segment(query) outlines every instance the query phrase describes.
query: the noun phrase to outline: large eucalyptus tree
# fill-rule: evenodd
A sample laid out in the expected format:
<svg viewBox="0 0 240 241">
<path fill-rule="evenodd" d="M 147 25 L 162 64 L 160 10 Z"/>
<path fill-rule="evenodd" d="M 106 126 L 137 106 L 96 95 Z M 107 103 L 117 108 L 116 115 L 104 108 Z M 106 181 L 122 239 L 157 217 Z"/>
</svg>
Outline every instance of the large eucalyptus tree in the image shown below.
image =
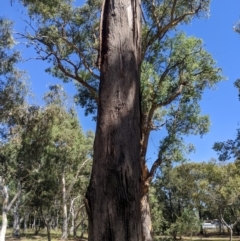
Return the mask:
<svg viewBox="0 0 240 241">
<path fill-rule="evenodd" d="M 222 78 L 212 58 L 203 48 L 201 41 L 195 38 L 188 38 L 183 34 L 175 34 L 176 26 L 181 23 L 188 23 L 194 18 L 208 13 L 210 0 L 194 0 L 188 1 L 182 0 L 158 1 L 117 0 L 113 1 L 89 0 L 81 7 L 75 7 L 71 0 L 58 0 L 44 1 L 20 0 L 28 9 L 31 19 L 29 23 L 27 32 L 19 34 L 24 38 L 28 38 L 38 54 L 37 58 L 50 61 L 52 64 L 48 71 L 65 81 L 74 80 L 78 89 L 77 101 L 86 109 L 86 114 L 93 113 L 97 110 L 97 121 L 92 174 L 91 181 L 86 196 L 86 205 L 89 216 L 89 240 L 151 240 L 151 226 L 147 196 L 149 185 L 159 164 L 170 157 L 166 152 L 167 148 L 160 149 L 160 155 L 149 171 L 146 165 L 146 156 L 150 132 L 165 126 L 170 134 L 168 141 L 176 139 L 176 132 L 178 139 L 185 134 L 203 134 L 207 131 L 209 122 L 207 116 L 200 116 L 201 111 L 198 103 L 205 88 L 210 87 L 216 83 Z"/>
</svg>

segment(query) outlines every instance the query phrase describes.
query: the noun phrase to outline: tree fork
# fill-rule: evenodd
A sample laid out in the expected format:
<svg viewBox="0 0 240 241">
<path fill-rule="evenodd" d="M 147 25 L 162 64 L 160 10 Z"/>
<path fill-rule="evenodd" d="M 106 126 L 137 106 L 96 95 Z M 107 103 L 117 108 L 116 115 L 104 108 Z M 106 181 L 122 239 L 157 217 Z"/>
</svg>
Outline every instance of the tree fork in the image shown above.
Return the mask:
<svg viewBox="0 0 240 241">
<path fill-rule="evenodd" d="M 93 168 L 90 182 L 86 196 L 88 205 L 89 223 L 89 241 L 95 241 L 113 240 L 122 241 L 142 241 L 141 216 L 141 177 L 140 144 L 141 127 L 140 118 L 140 70 L 141 48 L 141 14 L 140 1 L 134 0 L 105 0 L 103 6 L 100 30 L 100 56 L 99 60 L 100 68 L 100 83 L 98 113 L 96 133 L 94 147 Z"/>
</svg>

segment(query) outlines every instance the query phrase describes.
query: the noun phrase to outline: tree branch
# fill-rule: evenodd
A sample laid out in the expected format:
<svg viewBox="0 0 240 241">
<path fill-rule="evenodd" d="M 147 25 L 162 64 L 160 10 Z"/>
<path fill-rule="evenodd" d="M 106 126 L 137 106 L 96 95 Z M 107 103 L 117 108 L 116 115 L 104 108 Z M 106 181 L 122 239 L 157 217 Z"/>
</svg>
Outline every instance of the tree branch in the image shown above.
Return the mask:
<svg viewBox="0 0 240 241">
<path fill-rule="evenodd" d="M 171 11 L 171 22 L 174 18 L 174 14 L 176 6 L 177 0 L 174 0 L 173 5 Z"/>
<path fill-rule="evenodd" d="M 60 60 L 57 56 L 55 56 L 57 63 L 58 68 L 63 72 L 66 76 L 76 80 L 77 81 L 83 86 L 88 89 L 97 103 L 97 104 L 99 103 L 98 99 L 97 95 L 98 97 L 97 91 L 91 86 L 87 83 L 81 78 L 80 78 L 78 74 L 77 76 L 76 69 L 75 70 L 75 75 L 72 74 L 67 71 L 63 66 Z"/>
<path fill-rule="evenodd" d="M 48 50 L 45 50 L 38 45 L 40 44 L 35 43 L 35 48 L 41 59 L 44 60 L 49 59 L 50 56 L 52 56 L 56 59 L 57 66 L 62 73 L 66 76 L 77 81 L 78 82 L 84 87 L 89 90 L 93 98 L 97 103 L 98 105 L 98 95 L 97 90 L 90 85 L 79 76 L 78 73 L 79 67 L 78 67 L 72 62 L 66 59 L 62 59 L 60 55 L 59 57 L 57 52 L 61 52 L 58 48 L 59 46 L 54 42 L 46 36 L 36 34 L 36 36 L 33 36 L 29 34 L 28 36 L 20 33 L 17 34 L 21 36 L 22 37 L 31 40 L 34 44 L 34 41 L 42 44 L 48 48 Z M 79 54 L 83 61 L 83 64 L 93 77 L 97 79 L 101 79 L 98 75 L 94 74 L 93 70 L 90 68 L 84 56 L 75 45 L 71 44 L 66 38 L 62 37 L 61 39 L 62 39 L 73 47 L 75 51 Z M 74 70 L 74 74 L 73 74 L 66 69 L 62 63 L 63 60 L 72 66 Z M 41 56 L 41 52 L 42 52 L 47 55 L 45 56 Z M 54 45 L 57 49 L 56 51 L 53 49 Z"/>
<path fill-rule="evenodd" d="M 71 192 L 74 185 L 78 179 L 78 177 L 82 169 L 89 160 L 92 160 L 89 158 L 85 160 L 80 167 L 77 172 L 67 191 L 66 198 L 67 200 L 69 197 Z"/>
<path fill-rule="evenodd" d="M 70 42 L 65 38 L 61 38 L 76 51 L 83 60 L 83 63 L 85 67 L 93 77 L 99 80 L 100 80 L 100 76 L 96 75 L 93 71 L 88 64 L 84 55 L 79 49 L 78 47 L 77 49 L 77 46 Z"/>
<path fill-rule="evenodd" d="M 148 186 L 153 178 L 158 167 L 162 164 L 163 160 L 162 158 L 158 158 L 153 164 L 150 170 L 149 174 L 144 183 L 147 187 Z"/>
<path fill-rule="evenodd" d="M 165 106 L 169 104 L 173 101 L 182 93 L 183 87 L 185 84 L 186 83 L 184 83 L 180 85 L 177 91 L 170 96 L 165 102 L 157 104 L 156 107 L 156 109 L 160 107 L 161 107 Z"/>
<path fill-rule="evenodd" d="M 157 33 L 152 36 L 147 42 L 146 46 L 146 50 L 150 45 L 152 45 L 154 41 L 159 40 L 164 37 L 168 30 L 174 27 L 182 21 L 187 17 L 196 14 L 201 8 L 201 4 L 199 4 L 199 5 L 195 10 L 187 12 L 180 16 L 174 18 L 174 13 L 176 8 L 177 0 L 174 0 L 174 1 L 171 8 L 171 17 L 170 22 L 165 25 L 166 26 L 161 26 L 160 22 L 155 12 L 155 6 L 153 5 L 152 9 L 152 13 L 154 20 L 154 21 L 156 24 L 151 27 L 149 31 L 150 31 L 154 28 L 157 27 Z M 149 36 L 149 34 L 146 35 Z"/>
<path fill-rule="evenodd" d="M 21 185 L 22 184 L 18 183 L 18 191 L 15 195 L 14 197 L 8 205 L 7 208 L 7 210 L 11 210 L 10 209 L 15 202 L 21 194 L 22 188 L 21 190 Z"/>
</svg>

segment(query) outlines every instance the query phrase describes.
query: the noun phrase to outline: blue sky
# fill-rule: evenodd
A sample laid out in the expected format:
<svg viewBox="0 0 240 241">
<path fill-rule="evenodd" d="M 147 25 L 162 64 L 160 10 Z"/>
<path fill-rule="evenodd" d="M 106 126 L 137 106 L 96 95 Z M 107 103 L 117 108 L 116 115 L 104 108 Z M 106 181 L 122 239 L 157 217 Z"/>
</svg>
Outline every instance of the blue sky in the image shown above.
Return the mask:
<svg viewBox="0 0 240 241">
<path fill-rule="evenodd" d="M 212 0 L 210 12 L 210 17 L 203 19 L 196 19 L 189 25 L 182 28 L 190 36 L 195 36 L 202 39 L 205 45 L 206 50 L 212 54 L 213 58 L 217 61 L 217 65 L 223 69 L 223 75 L 227 77 L 227 80 L 220 83 L 216 86 L 214 90 L 207 90 L 204 94 L 201 103 L 202 113 L 210 115 L 211 123 L 210 132 L 201 138 L 199 137 L 187 137 L 186 140 L 192 143 L 196 146 L 196 152 L 188 157 L 193 161 L 206 161 L 212 158 L 217 158 L 216 153 L 211 149 L 215 141 L 223 141 L 235 137 L 236 129 L 239 128 L 240 119 L 239 117 L 240 103 L 238 99 L 238 93 L 233 84 L 236 79 L 240 78 L 240 35 L 233 31 L 233 26 L 240 17 L 240 0 L 233 0 L 229 1 L 223 0 Z M 32 89 L 36 96 L 36 101 L 40 101 L 41 96 L 47 91 L 50 84 L 63 83 L 58 80 L 53 78 L 44 72 L 47 64 L 39 61 L 29 60 L 19 66 L 28 72 L 30 79 Z M 0 5 L 0 16 L 12 19 L 15 23 L 14 28 L 19 31 L 24 29 L 24 25 L 22 13 L 22 9 L 15 3 L 11 8 L 9 0 L 1 0 Z M 160 133 L 155 132 L 151 135 L 149 143 L 148 157 L 150 163 L 154 161 L 157 155 L 158 150 Z M 86 118 L 83 111 L 79 109 L 80 121 L 84 130 L 90 129 L 95 130 L 95 123 L 91 122 L 91 117 Z M 30 49 L 26 49 L 21 45 L 17 46 L 22 52 L 24 58 L 32 57 L 33 53 Z M 76 92 L 73 84 L 69 83 L 64 85 L 66 91 L 72 95 Z"/>
</svg>

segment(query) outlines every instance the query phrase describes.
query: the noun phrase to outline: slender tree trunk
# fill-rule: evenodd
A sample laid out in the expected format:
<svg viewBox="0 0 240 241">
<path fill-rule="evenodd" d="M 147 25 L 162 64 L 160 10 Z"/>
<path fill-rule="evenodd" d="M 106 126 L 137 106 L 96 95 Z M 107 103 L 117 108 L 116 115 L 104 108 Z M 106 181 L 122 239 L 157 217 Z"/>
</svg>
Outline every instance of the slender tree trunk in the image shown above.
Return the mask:
<svg viewBox="0 0 240 241">
<path fill-rule="evenodd" d="M 14 208 L 14 213 L 13 217 L 14 215 L 13 230 L 13 237 L 18 238 L 20 238 L 20 224 L 19 209 L 19 205 L 18 200 Z"/>
<path fill-rule="evenodd" d="M 71 200 L 70 209 L 69 213 L 71 216 L 71 225 L 70 232 L 75 238 L 76 236 L 76 219 L 80 211 L 78 210 L 76 215 L 74 205 L 74 203 L 76 199 L 80 197 L 80 196 L 77 197 Z M 81 205 L 79 209 L 84 208 L 84 205 Z"/>
<path fill-rule="evenodd" d="M 68 219 L 67 208 L 66 191 L 66 186 L 65 173 L 63 170 L 62 175 L 62 198 L 63 216 L 62 233 L 62 235 L 61 240 L 62 238 L 64 240 L 68 238 Z"/>
<path fill-rule="evenodd" d="M 20 238 L 20 222 L 19 211 L 21 199 L 21 195 L 20 194 L 17 198 L 16 203 L 14 207 L 14 215 L 13 232 L 13 236 L 16 238 Z M 22 184 L 18 183 L 18 193 L 21 193 L 21 185 Z"/>
<path fill-rule="evenodd" d="M 202 224 L 203 219 L 202 221 L 202 208 L 200 204 L 199 205 L 199 211 L 198 209 L 199 216 L 199 220 Z M 200 225 L 200 234 L 203 234 L 203 227 L 204 226 Z"/>
<path fill-rule="evenodd" d="M 221 219 L 221 221 L 224 225 L 225 224 L 229 231 L 230 235 L 230 241 L 232 241 L 232 237 L 233 231 L 231 225 L 228 225 L 225 221 L 222 215 L 220 215 Z"/>
<path fill-rule="evenodd" d="M 152 130 L 152 120 L 154 115 L 154 111 L 155 109 L 153 106 L 147 116 L 142 113 L 142 125 L 141 130 L 142 128 L 141 150 L 142 178 L 141 176 L 142 182 L 142 188 L 141 209 L 142 222 L 143 240 L 146 241 L 151 241 L 153 240 L 152 235 L 152 229 L 151 214 L 149 200 L 149 187 L 151 183 L 151 181 L 154 176 L 155 172 L 157 168 L 161 163 L 160 161 L 156 160 L 151 169 L 150 172 L 146 164 L 146 156 L 149 139 L 151 130 Z"/>
<path fill-rule="evenodd" d="M 22 232 L 26 233 L 26 231 L 29 227 L 28 223 L 29 225 L 29 213 L 25 213 L 24 218 L 24 231 Z"/>
<path fill-rule="evenodd" d="M 70 234 L 74 236 L 75 238 L 74 233 L 75 225 L 75 221 L 74 216 L 72 216 L 71 223 Z M 73 213 L 74 215 L 74 210 Z"/>
<path fill-rule="evenodd" d="M 34 229 L 35 229 L 36 225 L 36 212 L 34 212 L 33 221 L 31 225 L 31 228 Z"/>
<path fill-rule="evenodd" d="M 58 231 L 59 227 L 59 213 L 57 211 L 56 220 L 56 228 Z"/>
<path fill-rule="evenodd" d="M 51 241 L 51 232 L 52 220 L 52 216 L 51 218 L 44 216 L 42 210 L 41 211 L 41 216 L 45 226 L 47 230 L 47 235 L 48 241 Z"/>
<path fill-rule="evenodd" d="M 0 233 L 0 241 L 5 241 L 5 239 L 7 227 L 8 219 L 7 221 L 8 205 L 8 198 L 9 200 L 8 190 L 6 186 L 2 186 L 1 190 L 2 192 L 2 198 L 3 202 L 2 209 L 2 225 Z"/>
<path fill-rule="evenodd" d="M 86 196 L 86 206 L 89 217 L 89 241 L 142 241 L 141 218 L 140 202 L 141 194 L 140 134 L 140 73 L 141 19 L 140 1 L 134 0 L 114 0 L 116 1 L 104 0 L 101 22 L 100 55 L 99 61 L 101 69 L 99 100 L 97 126 L 94 147 L 93 168 L 89 187 Z"/>
<path fill-rule="evenodd" d="M 8 203 L 9 199 L 8 189 L 4 182 L 3 178 L 0 175 L 0 189 L 2 197 L 3 204 L 2 207 L 2 225 L 0 233 L 0 241 L 4 241 L 5 239 L 6 232 L 7 228 L 7 214 L 10 209 L 15 202 L 19 197 L 21 193 L 21 185 L 22 184 L 18 183 L 18 191 L 15 195 L 13 199 L 12 199 L 10 203 Z"/>
<path fill-rule="evenodd" d="M 149 201 L 148 194 L 147 192 L 142 198 L 141 201 L 141 208 L 142 222 L 143 240 L 146 241 L 150 241 L 154 240 L 152 238 L 151 230 L 152 232 L 152 226 L 151 217 Z"/>
<path fill-rule="evenodd" d="M 47 233 L 48 241 L 51 241 L 51 225 L 49 224 L 46 225 L 47 229 Z"/>
<path fill-rule="evenodd" d="M 149 192 L 149 186 L 151 181 L 151 177 L 148 181 L 147 179 L 149 178 L 149 172 L 145 162 L 142 162 L 142 174 L 141 181 L 142 179 L 141 192 L 141 196 L 142 194 L 141 201 L 141 211 L 142 229 L 143 241 L 152 241 L 152 229 L 151 214 L 150 210 L 149 197 L 148 198 Z M 142 157 L 141 160 L 145 160 L 145 155 L 143 159 Z"/>
</svg>

